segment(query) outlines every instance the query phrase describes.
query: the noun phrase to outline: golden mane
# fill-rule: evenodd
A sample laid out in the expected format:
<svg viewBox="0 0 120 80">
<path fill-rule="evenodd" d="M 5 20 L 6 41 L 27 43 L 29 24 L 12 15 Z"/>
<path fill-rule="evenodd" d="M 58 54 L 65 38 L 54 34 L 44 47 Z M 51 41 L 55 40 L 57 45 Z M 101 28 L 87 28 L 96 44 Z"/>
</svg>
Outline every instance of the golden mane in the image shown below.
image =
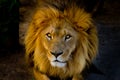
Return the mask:
<svg viewBox="0 0 120 80">
<path fill-rule="evenodd" d="M 43 73 L 45 73 L 50 76 L 54 76 L 59 75 L 60 78 L 65 78 L 66 76 L 70 77 L 75 74 L 77 73 L 81 73 L 85 67 L 87 65 L 91 63 L 93 59 L 96 55 L 98 48 L 98 43 L 97 32 L 93 22 L 90 14 L 86 12 L 82 9 L 78 8 L 79 7 L 73 6 L 68 8 L 63 11 L 59 11 L 59 10 L 50 6 L 44 6 L 46 7 L 37 8 L 34 16 L 33 17 L 32 22 L 31 22 L 28 30 L 26 36 L 25 40 L 26 56 L 27 63 L 34 69 L 35 68 L 39 68 L 43 70 Z M 45 55 L 44 55 L 46 52 L 43 45 L 42 46 L 42 42 L 41 44 L 42 39 L 40 36 L 41 33 L 43 29 L 44 29 L 50 24 L 49 21 L 54 20 L 54 22 L 56 18 L 63 18 L 69 22 L 72 24 L 70 25 L 74 25 L 73 27 L 79 34 L 79 38 L 80 42 L 78 42 L 79 46 L 78 45 L 75 51 L 74 49 L 74 56 L 73 54 L 74 59 L 71 63 L 71 61 L 68 62 L 69 66 L 69 67 L 61 69 L 60 68 L 52 67 L 49 62 L 49 61 Z M 47 72 L 49 70 L 48 74 Z M 39 53 L 41 54 L 36 54 Z M 64 72 L 65 74 L 62 73 Z M 44 67 L 45 66 L 47 67 Z"/>
</svg>

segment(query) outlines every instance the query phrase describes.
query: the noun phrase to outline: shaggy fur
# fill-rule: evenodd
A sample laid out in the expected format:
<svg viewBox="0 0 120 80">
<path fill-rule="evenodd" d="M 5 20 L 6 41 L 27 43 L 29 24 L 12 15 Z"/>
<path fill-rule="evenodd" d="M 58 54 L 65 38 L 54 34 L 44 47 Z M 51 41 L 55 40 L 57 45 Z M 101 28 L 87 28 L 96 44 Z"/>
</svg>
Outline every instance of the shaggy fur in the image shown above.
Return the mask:
<svg viewBox="0 0 120 80">
<path fill-rule="evenodd" d="M 90 14 L 86 13 L 83 9 L 76 7 L 78 6 L 73 5 L 67 8 L 62 11 L 54 7 L 50 6 L 45 6 L 38 8 L 37 8 L 29 27 L 25 38 L 26 58 L 28 64 L 32 69 L 36 80 L 50 80 L 50 76 L 54 77 L 58 77 L 63 80 L 65 80 L 70 77 L 72 77 L 72 80 L 83 80 L 82 73 L 86 66 L 89 66 L 93 59 L 96 55 L 98 47 L 98 41 L 96 29 L 91 18 Z M 57 62 L 52 64 L 51 61 L 51 60 L 55 58 L 55 56 L 49 52 L 54 50 L 60 52 L 62 49 L 63 53 L 57 58 L 60 58 L 61 61 L 65 61 L 65 63 L 59 63 L 59 61 L 57 65 Z M 71 35 L 69 36 L 65 35 L 67 34 Z M 45 34 L 48 33 L 47 35 Z"/>
</svg>

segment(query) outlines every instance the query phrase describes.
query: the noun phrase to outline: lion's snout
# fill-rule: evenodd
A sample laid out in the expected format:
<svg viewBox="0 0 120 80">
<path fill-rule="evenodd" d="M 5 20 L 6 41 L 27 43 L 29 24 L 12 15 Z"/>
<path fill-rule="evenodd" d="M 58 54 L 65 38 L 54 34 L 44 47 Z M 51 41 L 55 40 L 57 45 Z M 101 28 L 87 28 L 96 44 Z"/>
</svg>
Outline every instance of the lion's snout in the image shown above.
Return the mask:
<svg viewBox="0 0 120 80">
<path fill-rule="evenodd" d="M 63 51 L 58 52 L 54 51 L 49 52 L 56 57 L 56 58 L 64 53 L 63 52 Z"/>
</svg>

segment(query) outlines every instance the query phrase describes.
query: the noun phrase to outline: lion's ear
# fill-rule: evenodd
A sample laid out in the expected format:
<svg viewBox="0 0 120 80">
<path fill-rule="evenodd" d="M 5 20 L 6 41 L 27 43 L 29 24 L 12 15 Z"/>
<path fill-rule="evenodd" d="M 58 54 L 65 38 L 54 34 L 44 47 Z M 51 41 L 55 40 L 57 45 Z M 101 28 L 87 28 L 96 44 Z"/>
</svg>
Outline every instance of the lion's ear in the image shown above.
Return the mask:
<svg viewBox="0 0 120 80">
<path fill-rule="evenodd" d="M 78 31 L 83 31 L 87 32 L 90 27 L 90 25 L 86 26 L 84 26 L 86 25 L 79 22 L 74 22 L 73 24 L 75 25 L 74 28 L 75 29 Z"/>
<path fill-rule="evenodd" d="M 85 11 L 85 10 L 78 7 L 74 7 L 74 5 L 72 8 L 68 9 L 67 8 L 64 12 L 65 16 L 67 16 L 67 17 L 75 26 L 74 25 L 75 29 L 80 30 L 82 30 L 87 31 L 90 27 L 92 24 L 92 19 L 90 14 Z"/>
<path fill-rule="evenodd" d="M 47 24 L 50 20 L 54 18 L 59 17 L 60 12 L 55 8 L 54 8 L 50 6 L 46 6 L 36 9 L 36 12 L 33 18 L 36 25 L 42 25 Z"/>
</svg>

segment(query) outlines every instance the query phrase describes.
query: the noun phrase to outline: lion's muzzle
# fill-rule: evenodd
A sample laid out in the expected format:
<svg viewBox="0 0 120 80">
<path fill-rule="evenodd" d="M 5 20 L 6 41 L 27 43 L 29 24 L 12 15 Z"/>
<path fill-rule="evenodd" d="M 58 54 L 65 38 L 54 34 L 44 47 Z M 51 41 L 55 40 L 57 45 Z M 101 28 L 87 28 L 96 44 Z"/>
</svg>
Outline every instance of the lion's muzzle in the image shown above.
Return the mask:
<svg viewBox="0 0 120 80">
<path fill-rule="evenodd" d="M 53 56 L 49 58 L 51 65 L 55 67 L 65 67 L 66 63 L 67 63 L 62 57 L 64 53 L 65 52 L 61 51 L 56 50 L 58 51 L 54 50 L 56 51 L 53 50 L 48 53 L 51 53 L 49 54 Z"/>
</svg>

